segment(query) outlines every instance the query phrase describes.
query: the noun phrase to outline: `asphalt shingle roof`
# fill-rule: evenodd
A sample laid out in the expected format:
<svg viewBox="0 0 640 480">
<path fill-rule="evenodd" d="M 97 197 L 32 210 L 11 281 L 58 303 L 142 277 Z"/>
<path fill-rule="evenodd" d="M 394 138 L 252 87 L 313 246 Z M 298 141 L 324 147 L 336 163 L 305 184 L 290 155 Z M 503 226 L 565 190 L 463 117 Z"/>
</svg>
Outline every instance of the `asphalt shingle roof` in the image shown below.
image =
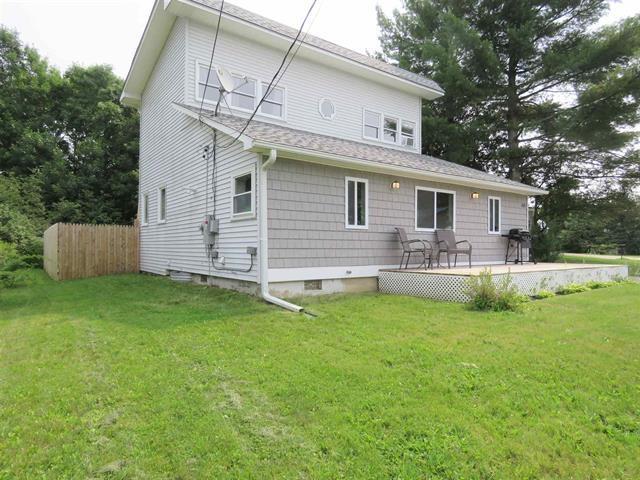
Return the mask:
<svg viewBox="0 0 640 480">
<path fill-rule="evenodd" d="M 336 155 L 380 164 L 414 169 L 420 171 L 443 175 L 467 178 L 497 184 L 496 188 L 500 185 L 538 190 L 534 187 L 510 180 L 501 176 L 488 173 L 434 157 L 408 151 L 339 138 L 291 128 L 275 124 L 252 120 L 244 134 L 253 140 L 259 142 L 303 149 L 320 154 Z M 226 114 L 220 114 L 214 118 L 212 111 L 204 109 L 202 115 L 229 128 L 238 132 L 245 126 L 247 119 Z M 200 108 L 184 104 L 176 104 L 182 107 L 188 109 L 195 114 L 199 114 Z"/>
<path fill-rule="evenodd" d="M 441 87 L 434 81 L 424 76 L 410 72 L 406 70 L 335 44 L 308 33 L 304 39 L 304 43 L 353 61 L 414 83 L 444 93 Z M 223 12 L 226 14 L 288 37 L 294 39 L 298 30 L 249 11 L 225 2 Z M 194 0 L 195 2 L 219 11 L 221 2 L 217 0 Z"/>
</svg>

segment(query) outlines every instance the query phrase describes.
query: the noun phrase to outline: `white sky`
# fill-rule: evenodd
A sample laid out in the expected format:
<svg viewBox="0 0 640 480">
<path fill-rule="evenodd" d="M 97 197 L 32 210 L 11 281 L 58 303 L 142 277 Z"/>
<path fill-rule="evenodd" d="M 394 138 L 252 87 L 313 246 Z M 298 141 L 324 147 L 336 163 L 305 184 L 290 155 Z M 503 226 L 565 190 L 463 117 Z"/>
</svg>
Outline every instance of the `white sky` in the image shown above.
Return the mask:
<svg viewBox="0 0 640 480">
<path fill-rule="evenodd" d="M 125 77 L 153 4 L 153 0 L 0 0 L 0 23 L 18 31 L 22 40 L 35 48 L 54 65 L 63 70 L 75 62 L 82 65 L 103 64 L 112 64 L 117 75 Z M 310 29 L 311 33 L 362 53 L 373 52 L 379 49 L 377 24 L 375 7 L 378 3 L 387 14 L 402 5 L 402 0 L 319 0 L 316 8 L 317 14 Z M 231 0 L 232 3 L 294 27 L 301 23 L 311 0 Z M 613 21 L 640 12 L 640 0 L 623 0 L 613 5 L 607 21 Z"/>
</svg>

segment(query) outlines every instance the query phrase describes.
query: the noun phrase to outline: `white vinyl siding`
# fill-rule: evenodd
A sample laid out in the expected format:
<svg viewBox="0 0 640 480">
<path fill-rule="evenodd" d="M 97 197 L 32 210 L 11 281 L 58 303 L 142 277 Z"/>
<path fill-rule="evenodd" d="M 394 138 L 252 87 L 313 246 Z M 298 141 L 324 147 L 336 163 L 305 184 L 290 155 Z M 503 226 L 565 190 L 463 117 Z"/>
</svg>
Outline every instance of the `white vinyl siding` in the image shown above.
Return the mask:
<svg viewBox="0 0 640 480">
<path fill-rule="evenodd" d="M 377 111 L 404 120 L 416 123 L 415 144 L 412 151 L 419 149 L 420 132 L 418 122 L 421 102 L 419 97 L 367 79 L 331 65 L 314 62 L 298 54 L 278 84 L 284 91 L 284 105 L 282 118 L 269 116 L 269 106 L 259 110 L 255 120 L 280 123 L 285 122 L 289 127 L 350 140 L 382 143 L 380 139 L 363 139 L 363 109 Z M 235 74 L 246 75 L 261 82 L 269 82 L 282 58 L 282 50 L 225 31 L 219 38 L 216 48 L 215 62 Z M 187 64 L 187 103 L 194 103 L 196 97 L 194 76 L 197 62 L 208 66 L 212 47 L 214 28 L 189 19 L 189 44 Z M 330 122 L 319 113 L 318 103 L 324 98 L 330 98 L 337 113 Z M 383 143 L 390 148 L 411 149 L 400 144 Z M 263 88 L 259 83 L 258 92 Z"/>
<path fill-rule="evenodd" d="M 140 267 L 142 271 L 164 275 L 170 270 L 178 270 L 198 275 L 206 275 L 257 282 L 258 278 L 257 257 L 253 269 L 247 273 L 216 270 L 211 267 L 206 256 L 202 234 L 199 228 L 206 214 L 214 214 L 220 222 L 216 248 L 225 261 L 224 267 L 246 269 L 252 263 L 246 247 L 258 247 L 257 219 L 251 217 L 236 222 L 231 215 L 232 204 L 230 184 L 231 176 L 244 169 L 254 171 L 259 155 L 244 150 L 239 142 L 227 148 L 218 150 L 216 162 L 215 201 L 213 193 L 211 159 L 207 170 L 203 147 L 211 144 L 211 131 L 174 108 L 173 103 L 194 102 L 197 66 L 194 61 L 187 62 L 188 53 L 184 43 L 190 37 L 186 30 L 187 20 L 178 18 L 143 92 L 140 113 L 140 192 L 149 192 L 149 225 L 140 231 Z M 159 226 L 155 221 L 157 209 L 157 189 L 164 185 L 167 190 L 167 223 Z M 219 133 L 219 143 L 228 143 L 232 137 Z M 209 55 L 200 62 L 208 67 Z"/>
<path fill-rule="evenodd" d="M 349 177 L 345 177 L 345 224 L 346 228 L 365 229 L 368 227 L 368 181 L 365 179 Z"/>
<path fill-rule="evenodd" d="M 421 187 L 416 187 L 415 192 L 415 227 L 416 231 L 432 231 L 440 229 L 448 229 L 455 230 L 455 206 L 456 204 L 454 191 L 430 189 Z"/>
<path fill-rule="evenodd" d="M 494 197 L 490 196 L 488 199 L 488 214 L 489 230 L 488 230 L 490 234 L 500 234 L 501 228 L 501 199 L 498 197 Z"/>
</svg>

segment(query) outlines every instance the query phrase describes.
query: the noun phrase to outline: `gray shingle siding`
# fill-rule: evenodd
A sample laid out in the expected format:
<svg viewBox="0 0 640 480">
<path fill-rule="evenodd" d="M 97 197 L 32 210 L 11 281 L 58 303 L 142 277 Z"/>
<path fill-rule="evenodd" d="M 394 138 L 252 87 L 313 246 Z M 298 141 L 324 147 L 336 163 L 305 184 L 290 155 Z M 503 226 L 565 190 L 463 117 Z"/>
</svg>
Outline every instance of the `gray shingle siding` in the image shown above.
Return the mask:
<svg viewBox="0 0 640 480">
<path fill-rule="evenodd" d="M 400 258 L 400 249 L 394 226 L 405 227 L 411 238 L 436 239 L 432 233 L 415 231 L 414 197 L 416 185 L 456 191 L 456 236 L 471 241 L 474 248 L 473 262 L 493 262 L 504 260 L 505 239 L 488 233 L 488 195 L 502 198 L 502 231 L 515 227 L 525 227 L 527 219 L 527 197 L 523 195 L 475 189 L 446 184 L 420 181 L 283 159 L 279 159 L 269 171 L 268 182 L 269 230 L 269 268 L 327 267 L 331 266 L 396 265 Z M 352 230 L 345 228 L 345 198 L 344 193 L 345 175 L 369 180 L 369 228 L 365 230 Z M 393 180 L 399 180 L 402 187 L 393 191 L 390 187 Z M 480 200 L 471 200 L 471 191 L 480 192 Z"/>
</svg>

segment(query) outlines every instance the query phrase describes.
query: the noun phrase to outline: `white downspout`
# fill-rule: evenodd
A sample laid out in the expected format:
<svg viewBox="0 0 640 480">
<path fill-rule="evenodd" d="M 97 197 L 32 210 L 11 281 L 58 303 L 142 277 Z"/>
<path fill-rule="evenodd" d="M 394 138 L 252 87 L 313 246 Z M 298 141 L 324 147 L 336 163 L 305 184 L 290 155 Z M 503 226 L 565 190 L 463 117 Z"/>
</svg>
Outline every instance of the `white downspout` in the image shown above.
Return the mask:
<svg viewBox="0 0 640 480">
<path fill-rule="evenodd" d="M 268 214 L 267 197 L 267 169 L 277 160 L 277 149 L 271 149 L 268 158 L 262 165 L 259 177 L 259 214 L 258 218 L 259 228 L 259 242 L 260 250 L 259 258 L 260 278 L 261 296 L 265 301 L 295 312 L 301 312 L 304 308 L 274 296 L 269 293 L 268 273 L 268 227 L 267 218 Z"/>
</svg>

